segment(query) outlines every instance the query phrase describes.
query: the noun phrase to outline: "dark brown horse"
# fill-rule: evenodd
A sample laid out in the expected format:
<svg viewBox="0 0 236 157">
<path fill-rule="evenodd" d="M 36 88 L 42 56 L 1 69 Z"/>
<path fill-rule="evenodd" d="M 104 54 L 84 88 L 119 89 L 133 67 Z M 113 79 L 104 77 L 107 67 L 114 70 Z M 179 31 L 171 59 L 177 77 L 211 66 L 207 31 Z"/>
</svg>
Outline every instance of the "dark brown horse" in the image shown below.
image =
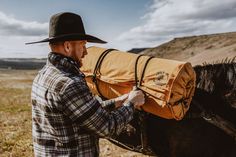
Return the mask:
<svg viewBox="0 0 236 157">
<path fill-rule="evenodd" d="M 116 143 L 116 144 L 134 151 L 141 152 L 145 154 L 150 154 L 161 157 L 236 157 L 236 109 L 236 63 L 232 60 L 227 62 L 216 64 L 210 64 L 202 66 L 198 66 L 194 67 L 197 77 L 197 85 L 196 90 L 190 109 L 184 119 L 180 121 L 163 119 L 153 115 L 145 113 L 137 112 L 134 119 L 120 135 L 116 138 L 111 140 Z M 152 153 L 149 151 L 144 151 L 148 148 L 152 149 Z"/>
</svg>

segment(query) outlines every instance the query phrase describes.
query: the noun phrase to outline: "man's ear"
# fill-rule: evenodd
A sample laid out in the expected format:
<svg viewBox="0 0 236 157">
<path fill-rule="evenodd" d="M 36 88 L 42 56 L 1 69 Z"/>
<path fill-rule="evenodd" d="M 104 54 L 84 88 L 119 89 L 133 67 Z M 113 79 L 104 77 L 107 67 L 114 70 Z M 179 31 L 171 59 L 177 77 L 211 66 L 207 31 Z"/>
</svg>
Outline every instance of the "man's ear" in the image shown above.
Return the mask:
<svg viewBox="0 0 236 157">
<path fill-rule="evenodd" d="M 64 43 L 64 48 L 66 53 L 70 53 L 70 49 L 71 47 L 70 42 L 66 41 Z"/>
</svg>

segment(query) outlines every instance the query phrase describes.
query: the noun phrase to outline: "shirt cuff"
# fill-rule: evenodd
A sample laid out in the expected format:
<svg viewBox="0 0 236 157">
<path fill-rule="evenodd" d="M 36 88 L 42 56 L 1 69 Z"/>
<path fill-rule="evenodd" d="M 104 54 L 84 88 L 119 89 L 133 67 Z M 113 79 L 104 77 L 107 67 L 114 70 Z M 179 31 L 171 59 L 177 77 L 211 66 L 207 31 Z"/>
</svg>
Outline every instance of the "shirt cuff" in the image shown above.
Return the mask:
<svg viewBox="0 0 236 157">
<path fill-rule="evenodd" d="M 104 109 L 111 111 L 115 109 L 115 100 L 114 99 L 110 99 L 110 100 L 103 101 L 101 104 Z"/>
</svg>

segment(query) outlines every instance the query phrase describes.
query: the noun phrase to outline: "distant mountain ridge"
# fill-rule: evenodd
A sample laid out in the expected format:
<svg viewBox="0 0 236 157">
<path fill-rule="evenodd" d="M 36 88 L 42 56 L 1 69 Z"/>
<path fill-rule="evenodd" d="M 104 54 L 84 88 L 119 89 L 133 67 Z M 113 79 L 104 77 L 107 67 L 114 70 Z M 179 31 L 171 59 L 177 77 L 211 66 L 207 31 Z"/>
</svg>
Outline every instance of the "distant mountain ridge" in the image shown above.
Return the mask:
<svg viewBox="0 0 236 157">
<path fill-rule="evenodd" d="M 28 58 L 2 58 L 4 59 L 0 59 L 0 68 L 5 69 L 19 69 L 30 70 L 39 69 L 43 67 L 46 63 L 46 59 L 42 59 Z"/>
<path fill-rule="evenodd" d="M 134 48 L 126 52 L 129 52 L 137 54 L 145 50 L 150 49 L 148 48 Z"/>
</svg>

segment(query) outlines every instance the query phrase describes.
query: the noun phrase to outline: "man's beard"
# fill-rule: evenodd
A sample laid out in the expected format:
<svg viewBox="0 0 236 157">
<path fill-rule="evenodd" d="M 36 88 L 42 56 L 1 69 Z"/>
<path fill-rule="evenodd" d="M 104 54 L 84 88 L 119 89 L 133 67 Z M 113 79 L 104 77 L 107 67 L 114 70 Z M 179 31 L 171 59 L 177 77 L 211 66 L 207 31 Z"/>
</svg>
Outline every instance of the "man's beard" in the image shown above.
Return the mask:
<svg viewBox="0 0 236 157">
<path fill-rule="evenodd" d="M 77 63 L 80 69 L 83 65 L 82 60 L 79 60 Z"/>
</svg>

